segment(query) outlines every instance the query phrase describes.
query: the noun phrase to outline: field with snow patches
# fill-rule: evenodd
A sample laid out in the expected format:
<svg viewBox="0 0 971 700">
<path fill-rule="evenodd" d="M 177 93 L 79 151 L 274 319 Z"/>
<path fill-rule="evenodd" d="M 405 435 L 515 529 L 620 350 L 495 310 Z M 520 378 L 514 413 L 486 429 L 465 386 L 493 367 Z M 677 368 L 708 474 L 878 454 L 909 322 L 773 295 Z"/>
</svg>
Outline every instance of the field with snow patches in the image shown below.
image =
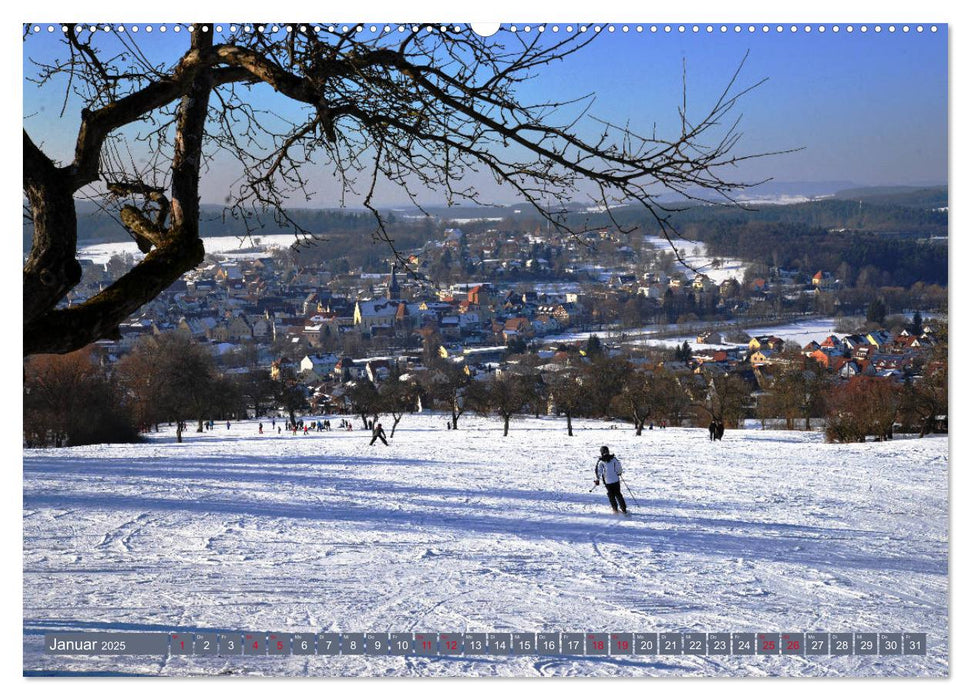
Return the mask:
<svg viewBox="0 0 971 700">
<path fill-rule="evenodd" d="M 948 674 L 948 442 L 945 436 L 852 445 L 826 445 L 819 433 L 728 430 L 722 443 L 709 443 L 705 429 L 648 430 L 638 439 L 627 426 L 578 420 L 575 438 L 567 438 L 564 422 L 550 418 L 517 420 L 504 440 L 499 421 L 463 416 L 459 431 L 446 431 L 444 417 L 405 416 L 390 446 L 369 446 L 365 431 L 260 436 L 253 420 L 189 437 L 181 446 L 170 429 L 141 444 L 24 451 L 24 670 L 176 675 L 583 676 L 942 676 Z M 928 634 L 927 657 L 486 657 L 56 657 L 43 654 L 43 634 L 61 631 L 462 632 L 517 631 L 645 632 L 650 631 L 914 631 Z M 610 515 L 603 489 L 590 493 L 595 456 L 601 443 L 617 452 L 637 501 L 630 520 Z"/>
</svg>

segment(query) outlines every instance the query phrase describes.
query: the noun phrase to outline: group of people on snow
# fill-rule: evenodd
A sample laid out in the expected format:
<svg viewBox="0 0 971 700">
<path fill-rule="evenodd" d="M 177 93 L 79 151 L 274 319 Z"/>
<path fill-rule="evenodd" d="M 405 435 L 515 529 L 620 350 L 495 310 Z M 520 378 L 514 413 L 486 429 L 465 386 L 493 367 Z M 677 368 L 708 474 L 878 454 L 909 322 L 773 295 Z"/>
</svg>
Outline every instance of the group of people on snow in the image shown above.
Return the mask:
<svg viewBox="0 0 971 700">
<path fill-rule="evenodd" d="M 594 469 L 594 487 L 598 487 L 602 481 L 607 491 L 608 501 L 613 512 L 628 515 L 627 504 L 621 490 L 623 469 L 620 460 L 611 452 L 607 445 L 600 447 L 600 453 Z M 331 430 L 330 419 L 313 421 L 306 423 L 302 420 L 292 423 L 287 420 L 285 424 L 288 431 L 292 430 L 295 436 L 300 429 L 306 434 L 309 430 L 324 431 Z M 371 440 L 369 445 L 374 445 L 379 439 L 385 446 L 389 445 L 386 434 L 381 424 L 370 421 L 367 426 L 371 429 Z M 709 441 L 722 440 L 725 428 L 722 420 L 713 418 L 709 425 Z M 352 430 L 352 423 L 342 418 L 338 427 L 343 430 Z M 264 424 L 259 422 L 259 435 L 264 433 Z M 212 429 L 211 421 L 206 421 L 206 429 Z M 662 428 L 667 427 L 666 421 L 657 426 Z M 272 427 L 276 427 L 275 417 L 272 421 Z M 227 430 L 230 425 L 227 420 Z"/>
</svg>

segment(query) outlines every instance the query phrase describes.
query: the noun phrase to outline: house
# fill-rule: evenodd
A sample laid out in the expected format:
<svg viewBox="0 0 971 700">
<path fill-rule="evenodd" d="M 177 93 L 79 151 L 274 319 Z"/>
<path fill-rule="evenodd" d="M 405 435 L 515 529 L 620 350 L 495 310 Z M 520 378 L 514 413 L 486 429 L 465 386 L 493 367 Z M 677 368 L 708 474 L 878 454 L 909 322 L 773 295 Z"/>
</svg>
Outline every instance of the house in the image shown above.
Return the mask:
<svg viewBox="0 0 971 700">
<path fill-rule="evenodd" d="M 699 273 L 695 277 L 692 283 L 693 288 L 697 291 L 706 292 L 714 290 L 716 285 L 707 274 Z"/>
<path fill-rule="evenodd" d="M 931 344 L 926 337 L 919 337 L 908 333 L 904 331 L 893 340 L 893 347 L 903 349 L 903 348 L 916 349 L 927 347 Z"/>
<path fill-rule="evenodd" d="M 210 329 L 206 334 L 207 338 L 211 340 L 223 343 L 234 343 L 243 340 L 251 340 L 253 336 L 250 328 L 245 319 L 240 316 L 217 324 Z"/>
<path fill-rule="evenodd" d="M 848 379 L 864 372 L 865 365 L 855 360 L 850 359 L 846 359 L 837 370 L 837 374 L 844 379 Z"/>
<path fill-rule="evenodd" d="M 780 338 L 773 336 L 763 335 L 754 337 L 749 341 L 748 346 L 749 350 L 754 351 L 762 349 L 768 349 L 777 352 L 781 352 L 784 346 L 784 341 Z"/>
<path fill-rule="evenodd" d="M 757 350 L 750 355 L 749 362 L 754 366 L 763 365 L 772 362 L 776 353 L 768 347 L 764 347 L 764 348 Z"/>
<path fill-rule="evenodd" d="M 841 354 L 821 348 L 808 354 L 807 357 L 813 360 L 825 369 L 834 369 L 841 363 L 837 361 L 845 360 Z"/>
<path fill-rule="evenodd" d="M 508 343 L 512 338 L 530 338 L 534 335 L 534 331 L 531 322 L 527 319 L 523 317 L 515 317 L 506 320 L 502 327 L 503 340 Z"/>
<path fill-rule="evenodd" d="M 299 369 L 301 373 L 313 374 L 318 379 L 322 379 L 333 372 L 337 364 L 338 360 L 337 356 L 332 354 L 315 354 L 313 355 L 306 355 L 300 362 Z"/>
<path fill-rule="evenodd" d="M 354 308 L 353 322 L 354 326 L 360 326 L 360 330 L 369 333 L 374 326 L 378 325 L 392 327 L 394 324 L 399 305 L 397 301 L 388 300 L 385 296 L 377 299 L 357 301 Z"/>
<path fill-rule="evenodd" d="M 305 298 L 302 305 L 302 311 L 304 315 L 310 315 L 318 310 L 319 298 L 317 292 L 310 292 Z"/>
<path fill-rule="evenodd" d="M 914 356 L 912 353 L 872 353 L 869 359 L 875 371 L 879 373 L 892 372 L 896 375 L 902 375 L 908 372 L 913 368 Z"/>
<path fill-rule="evenodd" d="M 818 290 L 823 290 L 830 289 L 835 286 L 836 282 L 830 273 L 820 270 L 812 276 L 812 286 Z"/>
<path fill-rule="evenodd" d="M 696 342 L 700 344 L 719 344 L 723 343 L 721 334 L 714 330 L 710 330 L 699 334 L 696 338 Z"/>
<path fill-rule="evenodd" d="M 533 318 L 532 323 L 534 332 L 540 335 L 544 335 L 559 330 L 560 326 L 556 319 L 552 316 L 544 313 L 540 313 Z"/>
<path fill-rule="evenodd" d="M 264 316 L 257 316 L 250 319 L 249 323 L 254 340 L 269 340 L 272 334 L 272 325 L 268 318 Z"/>
<path fill-rule="evenodd" d="M 467 301 L 478 306 L 486 306 L 494 302 L 494 298 L 491 289 L 491 285 L 478 284 L 471 288 L 467 292 Z"/>
<path fill-rule="evenodd" d="M 333 373 L 335 377 L 339 377 L 341 381 L 347 381 L 358 380 L 365 377 L 367 374 L 366 364 L 345 357 L 340 359 L 335 366 Z"/>
<path fill-rule="evenodd" d="M 460 317 L 456 315 L 441 316 L 443 317 L 438 321 L 439 331 L 443 338 L 455 339 L 459 338 L 461 334 Z"/>
<path fill-rule="evenodd" d="M 216 319 L 211 317 L 198 317 L 192 318 L 186 317 L 182 317 L 177 325 L 177 329 L 185 331 L 191 334 L 195 339 L 208 339 L 208 335 L 217 324 Z"/>
<path fill-rule="evenodd" d="M 867 341 L 872 345 L 878 348 L 883 348 L 891 343 L 892 337 L 889 331 L 881 329 L 879 330 L 869 332 L 866 336 Z"/>
<path fill-rule="evenodd" d="M 388 378 L 391 368 L 391 362 L 387 359 L 373 359 L 364 361 L 365 373 L 369 381 L 375 385 Z"/>
<path fill-rule="evenodd" d="M 436 316 L 452 313 L 454 310 L 453 304 L 445 301 L 432 302 L 434 301 L 423 301 L 418 307 L 421 312 L 430 312 Z M 447 297 L 451 299 L 451 296 Z"/>
<path fill-rule="evenodd" d="M 855 351 L 858 347 L 871 345 L 865 336 L 860 334 L 852 334 L 844 337 L 841 342 L 844 350 L 851 352 Z"/>
<path fill-rule="evenodd" d="M 271 378 L 276 381 L 286 378 L 294 378 L 300 370 L 300 364 L 285 356 L 283 356 L 271 362 L 270 371 Z"/>
<path fill-rule="evenodd" d="M 465 235 L 461 229 L 457 228 L 448 228 L 444 230 L 444 246 L 458 249 L 464 241 Z"/>
<path fill-rule="evenodd" d="M 243 274 L 238 263 L 222 263 L 216 271 L 214 276 L 216 280 L 223 284 L 228 284 L 238 282 L 242 282 L 243 278 Z"/>
<path fill-rule="evenodd" d="M 339 334 L 339 327 L 333 322 L 333 318 L 326 320 L 318 315 L 308 320 L 304 325 L 302 329 L 301 334 L 307 341 L 311 347 L 320 347 L 325 344 L 327 338 L 336 338 Z"/>
</svg>

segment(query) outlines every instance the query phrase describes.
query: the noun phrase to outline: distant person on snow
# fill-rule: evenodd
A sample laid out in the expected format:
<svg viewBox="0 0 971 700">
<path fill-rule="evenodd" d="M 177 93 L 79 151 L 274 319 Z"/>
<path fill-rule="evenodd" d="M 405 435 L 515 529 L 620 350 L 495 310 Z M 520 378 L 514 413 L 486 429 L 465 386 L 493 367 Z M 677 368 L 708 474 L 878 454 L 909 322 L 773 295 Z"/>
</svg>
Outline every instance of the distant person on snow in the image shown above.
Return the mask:
<svg viewBox="0 0 971 700">
<path fill-rule="evenodd" d="M 709 440 L 713 442 L 716 438 L 717 432 L 717 424 L 714 418 L 710 423 L 708 428 L 709 432 Z"/>
<path fill-rule="evenodd" d="M 720 420 L 718 420 L 716 428 L 715 439 L 721 441 L 723 437 L 725 429 L 724 423 Z"/>
<path fill-rule="evenodd" d="M 614 513 L 618 513 L 618 507 L 625 515 L 627 511 L 626 503 L 620 488 L 620 480 L 622 472 L 622 467 L 620 462 L 615 456 L 611 454 L 607 446 L 601 446 L 600 456 L 595 468 L 595 486 L 599 485 L 600 481 L 604 482 L 611 507 Z"/>
<path fill-rule="evenodd" d="M 369 445 L 374 445 L 376 440 L 380 439 L 382 443 L 386 446 L 388 446 L 388 443 L 386 439 L 385 433 L 380 423 L 377 423 L 374 427 L 372 431 L 372 439 Z"/>
</svg>

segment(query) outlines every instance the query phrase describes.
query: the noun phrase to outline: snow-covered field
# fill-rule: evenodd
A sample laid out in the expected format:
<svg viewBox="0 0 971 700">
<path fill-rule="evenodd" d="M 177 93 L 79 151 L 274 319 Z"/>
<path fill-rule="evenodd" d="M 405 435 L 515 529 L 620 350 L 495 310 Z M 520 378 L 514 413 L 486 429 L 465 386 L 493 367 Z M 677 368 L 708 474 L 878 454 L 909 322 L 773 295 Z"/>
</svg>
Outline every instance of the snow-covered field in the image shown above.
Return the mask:
<svg viewBox="0 0 971 700">
<path fill-rule="evenodd" d="M 803 346 L 814 340 L 821 343 L 827 336 L 835 332 L 836 318 L 816 318 L 807 320 L 773 325 L 743 328 L 744 332 L 753 337 L 768 335 L 776 336 L 787 342 L 793 342 Z M 635 345 L 642 345 L 675 347 L 687 341 L 694 350 L 716 349 L 735 346 L 731 343 L 715 344 L 700 344 L 696 342 L 697 333 L 672 337 L 660 338 L 641 338 L 633 340 L 630 344 Z"/>
<path fill-rule="evenodd" d="M 679 261 L 676 265 L 677 269 L 686 274 L 689 280 L 694 278 L 698 271 L 705 273 L 714 283 L 719 284 L 731 278 L 743 280 L 745 263 L 738 259 L 723 258 L 718 269 L 712 266 L 713 258 L 707 254 L 705 243 L 674 238 L 673 243 L 678 250 L 683 252 L 682 257 L 691 268 L 682 265 Z M 659 236 L 650 236 L 644 235 L 644 241 L 665 252 L 672 252 L 671 241 Z M 697 248 L 698 254 L 693 253 Z"/>
<path fill-rule="evenodd" d="M 660 325 L 652 325 L 626 330 L 614 329 L 606 331 L 586 331 L 544 336 L 543 340 L 547 342 L 569 342 L 584 341 L 593 335 L 615 342 L 622 342 L 630 346 L 653 346 L 670 347 L 681 346 L 686 340 L 694 351 L 724 349 L 735 345 L 730 343 L 716 344 L 703 344 L 695 342 L 699 332 L 709 327 L 718 327 L 718 323 L 709 325 L 695 322 L 695 332 L 686 331 L 682 334 L 663 337 L 651 337 L 657 333 L 665 333 L 672 329 L 678 330 L 678 326 Z M 836 318 L 828 318 L 816 318 L 774 325 L 752 327 L 742 326 L 743 330 L 751 337 L 766 335 L 773 335 L 785 341 L 795 342 L 803 346 L 814 340 L 820 342 L 835 331 Z"/>
<path fill-rule="evenodd" d="M 243 259 L 267 256 L 274 248 L 288 248 L 298 239 L 292 234 L 258 235 L 251 237 L 226 236 L 204 237 L 205 251 L 209 254 L 218 254 L 225 257 Z M 144 254 L 140 253 L 134 241 L 125 241 L 87 245 L 79 248 L 78 258 L 90 260 L 96 264 L 106 264 L 113 255 L 130 253 L 138 260 L 144 258 Z"/>
<path fill-rule="evenodd" d="M 171 430 L 136 446 L 101 446 L 24 451 L 24 670 L 163 674 L 450 676 L 632 675 L 942 676 L 948 673 L 948 440 L 942 436 L 853 445 L 826 445 L 819 433 L 729 430 L 722 443 L 709 443 L 705 430 L 672 428 L 635 435 L 626 425 L 578 420 L 575 437 L 567 438 L 564 421 L 549 418 L 517 420 L 504 440 L 499 421 L 463 416 L 459 431 L 446 431 L 444 417 L 406 415 L 389 447 L 370 445 L 365 431 L 259 436 L 255 422 L 225 425 L 176 445 Z M 927 657 L 823 657 L 382 657 L 54 657 L 42 653 L 43 633 L 70 631 L 471 632 L 822 631 L 927 632 Z M 630 520 L 610 515 L 603 489 L 589 493 L 599 445 L 608 444 L 624 462 L 626 480 L 637 499 Z"/>
</svg>

